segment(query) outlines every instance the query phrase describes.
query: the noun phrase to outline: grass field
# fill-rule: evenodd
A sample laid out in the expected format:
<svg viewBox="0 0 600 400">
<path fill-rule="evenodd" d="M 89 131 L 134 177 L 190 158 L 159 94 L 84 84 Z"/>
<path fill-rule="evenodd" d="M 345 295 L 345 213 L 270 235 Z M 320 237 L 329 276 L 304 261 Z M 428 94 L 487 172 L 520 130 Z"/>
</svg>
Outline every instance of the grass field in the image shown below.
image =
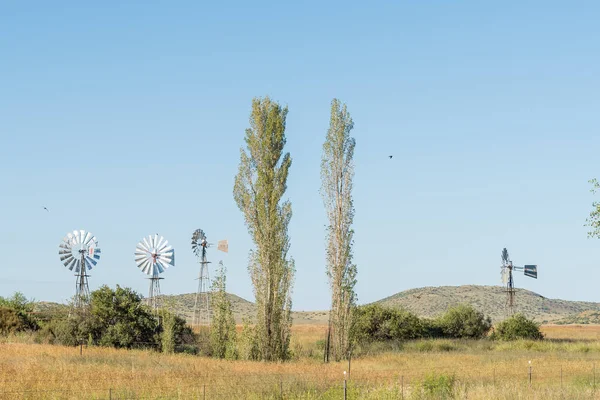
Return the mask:
<svg viewBox="0 0 600 400">
<path fill-rule="evenodd" d="M 25 337 L 9 338 L 0 343 L 0 399 L 125 399 L 203 399 L 282 398 L 291 399 L 343 399 L 343 370 L 348 370 L 348 363 L 321 363 L 322 354 L 315 342 L 324 338 L 326 327 L 311 325 L 294 326 L 292 348 L 302 352 L 295 360 L 284 363 L 269 363 L 242 361 L 224 361 L 184 354 L 167 355 L 143 350 L 118 350 L 94 347 L 80 349 L 67 347 L 33 344 Z M 551 340 L 540 342 L 497 343 L 488 341 L 423 340 L 396 345 L 389 348 L 376 348 L 351 361 L 348 383 L 348 399 L 415 399 L 438 398 L 501 399 L 581 399 L 600 398 L 600 364 L 600 341 L 596 340 L 600 326 L 545 326 L 544 331 Z M 529 382 L 529 360 L 532 366 L 531 386 Z"/>
<path fill-rule="evenodd" d="M 600 325 L 544 325 L 540 328 L 547 338 L 556 339 L 579 340 L 600 340 Z"/>
</svg>

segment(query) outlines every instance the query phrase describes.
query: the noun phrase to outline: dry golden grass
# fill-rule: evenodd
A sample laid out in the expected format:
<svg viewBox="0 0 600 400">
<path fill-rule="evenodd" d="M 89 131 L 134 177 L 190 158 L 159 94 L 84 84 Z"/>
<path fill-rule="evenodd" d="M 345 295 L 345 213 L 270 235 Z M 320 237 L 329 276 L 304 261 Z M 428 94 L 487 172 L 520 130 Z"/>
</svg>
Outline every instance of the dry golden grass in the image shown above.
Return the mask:
<svg viewBox="0 0 600 400">
<path fill-rule="evenodd" d="M 542 325 L 541 330 L 544 334 L 546 338 L 553 339 L 585 340 L 600 340 L 600 325 L 552 325 Z"/>
<path fill-rule="evenodd" d="M 348 363 L 322 364 L 319 354 L 284 363 L 270 363 L 243 361 L 225 361 L 183 354 L 167 355 L 149 351 L 89 347 L 80 356 L 78 348 L 22 343 L 28 339 L 12 338 L 0 344 L 0 399 L 64 399 L 151 398 L 171 399 L 202 398 L 205 392 L 207 399 L 224 398 L 278 398 L 282 389 L 286 398 L 319 399 L 341 399 L 343 371 L 348 369 Z M 488 342 L 440 341 L 420 341 L 407 344 L 401 351 L 380 353 L 352 360 L 349 393 L 350 399 L 397 399 L 404 393 L 405 398 L 415 398 L 423 378 L 432 373 L 456 378 L 454 392 L 458 398 L 480 399 L 559 398 L 594 398 L 595 393 L 593 385 L 596 365 L 600 369 L 600 342 L 589 342 L 592 329 L 562 327 L 543 327 L 549 336 L 567 339 L 569 335 L 587 339 L 582 343 L 536 343 L 530 342 L 495 344 Z M 326 326 L 300 325 L 293 327 L 292 347 L 315 347 L 315 341 L 325 339 Z M 529 361 L 532 362 L 532 387 L 529 386 Z M 600 373 L 596 378 L 600 385 Z"/>
</svg>

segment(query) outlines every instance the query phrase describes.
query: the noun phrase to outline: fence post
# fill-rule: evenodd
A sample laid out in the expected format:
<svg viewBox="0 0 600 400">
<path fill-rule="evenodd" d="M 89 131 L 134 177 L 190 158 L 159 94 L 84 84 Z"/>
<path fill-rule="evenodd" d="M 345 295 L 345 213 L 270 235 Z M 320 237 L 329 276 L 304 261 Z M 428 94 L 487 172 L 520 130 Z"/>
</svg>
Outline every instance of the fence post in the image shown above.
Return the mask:
<svg viewBox="0 0 600 400">
<path fill-rule="evenodd" d="M 284 396 L 283 398 L 283 383 L 281 379 L 280 380 L 280 398 L 283 400 Z"/>
<path fill-rule="evenodd" d="M 404 378 L 402 374 L 401 379 L 401 399 L 403 400 L 404 398 Z"/>
<path fill-rule="evenodd" d="M 206 398 L 206 386 L 204 383 L 203 388 L 203 399 L 205 400 Z"/>
<path fill-rule="evenodd" d="M 561 390 L 562 392 L 563 380 L 563 375 L 562 366 L 561 364 L 560 371 L 560 380 Z"/>
<path fill-rule="evenodd" d="M 82 355 L 83 339 L 81 339 L 80 342 L 80 355 Z"/>
<path fill-rule="evenodd" d="M 529 361 L 529 384 L 531 387 L 532 379 L 532 370 L 531 361 Z"/>
<path fill-rule="evenodd" d="M 352 353 L 348 352 L 348 378 L 350 378 L 351 370 L 350 372 L 351 364 L 351 354 Z"/>
<path fill-rule="evenodd" d="M 593 365 L 593 392 L 595 396 L 596 383 L 595 366 L 595 362 Z"/>
<path fill-rule="evenodd" d="M 112 400 L 112 388 L 109 388 L 109 400 Z"/>
<path fill-rule="evenodd" d="M 343 391 L 344 397 L 343 395 L 344 400 L 347 400 L 347 383 L 346 376 L 347 372 L 345 370 L 344 373 L 344 378 Z"/>
</svg>

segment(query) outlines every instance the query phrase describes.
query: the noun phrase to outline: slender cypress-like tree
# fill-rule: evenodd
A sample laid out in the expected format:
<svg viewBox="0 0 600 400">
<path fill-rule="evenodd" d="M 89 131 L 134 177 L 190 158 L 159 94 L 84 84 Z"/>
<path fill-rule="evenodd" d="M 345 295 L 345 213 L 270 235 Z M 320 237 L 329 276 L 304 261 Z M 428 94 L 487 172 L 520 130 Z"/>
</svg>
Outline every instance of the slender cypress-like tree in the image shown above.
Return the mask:
<svg viewBox="0 0 600 400">
<path fill-rule="evenodd" d="M 226 293 L 226 269 L 221 261 L 211 285 L 211 300 L 213 312 L 213 317 L 210 329 L 210 339 L 213 357 L 220 358 L 234 358 L 236 337 L 235 322 L 231 302 Z"/>
<path fill-rule="evenodd" d="M 321 170 L 321 176 L 322 182 L 321 193 L 329 222 L 327 229 L 326 271 L 328 276 L 331 290 L 330 332 L 331 343 L 330 348 L 335 360 L 346 358 L 350 349 L 349 332 L 352 320 L 352 312 L 356 299 L 354 288 L 356 282 L 357 268 L 353 261 L 352 249 L 354 232 L 351 227 L 353 222 L 354 210 L 352 194 L 354 171 L 354 164 L 353 159 L 356 140 L 349 135 L 353 127 L 353 122 L 345 104 L 341 104 L 339 100 L 333 99 L 331 106 L 330 124 L 323 147 Z"/>
<path fill-rule="evenodd" d="M 244 215 L 246 224 L 256 248 L 250 252 L 249 273 L 253 284 L 257 310 L 255 330 L 255 344 L 258 351 L 258 358 L 265 360 L 282 360 L 288 358 L 291 321 L 291 292 L 295 269 L 293 260 L 288 257 L 289 243 L 288 228 L 292 213 L 290 200 L 281 201 L 287 187 L 287 179 L 292 160 L 289 153 L 284 153 L 287 107 L 283 108 L 277 103 L 267 97 L 253 99 L 250 126 L 246 131 L 245 139 L 246 149 L 242 149 L 238 174 L 236 175 L 233 193 L 235 201 Z"/>
</svg>

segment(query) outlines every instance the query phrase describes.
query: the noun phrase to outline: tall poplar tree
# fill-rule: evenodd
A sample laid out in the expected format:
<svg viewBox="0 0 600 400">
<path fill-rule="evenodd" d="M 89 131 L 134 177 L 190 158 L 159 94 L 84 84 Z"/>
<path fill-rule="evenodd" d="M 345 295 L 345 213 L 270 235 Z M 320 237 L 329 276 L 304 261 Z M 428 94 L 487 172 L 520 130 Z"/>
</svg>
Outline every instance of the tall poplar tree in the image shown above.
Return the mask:
<svg viewBox="0 0 600 400">
<path fill-rule="evenodd" d="M 357 268 L 353 261 L 352 249 L 354 232 L 352 228 L 354 213 L 352 194 L 354 171 L 354 164 L 353 159 L 356 140 L 349 135 L 353 127 L 353 122 L 345 104 L 342 105 L 338 99 L 332 99 L 330 124 L 323 147 L 321 170 L 321 176 L 322 182 L 321 193 L 329 222 L 327 229 L 326 271 L 328 276 L 331 290 L 330 333 L 330 348 L 336 361 L 345 358 L 350 350 L 349 333 L 352 320 L 352 312 L 356 299 L 354 288 L 356 282 Z"/>
<path fill-rule="evenodd" d="M 282 360 L 288 358 L 291 321 L 291 289 L 295 270 L 293 260 L 288 257 L 289 243 L 288 228 L 292 213 L 290 200 L 281 201 L 287 187 L 287 179 L 292 160 L 289 153 L 284 154 L 287 107 L 283 108 L 268 97 L 253 99 L 250 120 L 250 128 L 246 129 L 245 141 L 246 149 L 241 149 L 240 163 L 233 190 L 235 201 L 244 215 L 247 228 L 255 244 L 255 249 L 250 251 L 248 270 L 253 284 L 257 310 L 255 330 L 255 345 L 258 350 L 258 358 L 264 360 Z"/>
</svg>

